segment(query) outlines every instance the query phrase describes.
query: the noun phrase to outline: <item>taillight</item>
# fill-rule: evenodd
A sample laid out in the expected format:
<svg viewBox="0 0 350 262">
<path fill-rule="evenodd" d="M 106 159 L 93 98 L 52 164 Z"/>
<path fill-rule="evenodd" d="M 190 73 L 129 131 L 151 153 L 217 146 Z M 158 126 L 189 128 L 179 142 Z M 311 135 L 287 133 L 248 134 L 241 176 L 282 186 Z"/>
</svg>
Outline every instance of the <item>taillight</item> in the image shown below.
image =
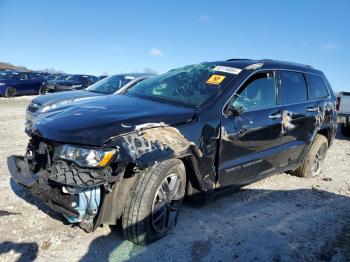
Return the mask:
<svg viewBox="0 0 350 262">
<path fill-rule="evenodd" d="M 340 105 L 340 103 L 341 97 L 337 97 L 336 100 L 336 111 L 339 111 Z"/>
</svg>

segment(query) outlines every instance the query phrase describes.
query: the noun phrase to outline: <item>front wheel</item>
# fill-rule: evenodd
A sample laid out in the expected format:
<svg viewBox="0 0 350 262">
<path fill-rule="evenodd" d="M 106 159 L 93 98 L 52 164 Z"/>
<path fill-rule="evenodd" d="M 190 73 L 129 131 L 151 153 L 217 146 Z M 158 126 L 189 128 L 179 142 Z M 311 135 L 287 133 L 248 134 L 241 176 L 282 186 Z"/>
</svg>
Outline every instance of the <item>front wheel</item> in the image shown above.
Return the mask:
<svg viewBox="0 0 350 262">
<path fill-rule="evenodd" d="M 140 177 L 138 181 L 131 192 L 126 204 L 122 217 L 122 225 L 125 238 L 137 244 L 147 244 L 155 241 L 163 237 L 176 226 L 180 208 L 185 194 L 186 180 L 186 176 L 185 167 L 181 160 L 175 159 L 170 159 L 157 164 L 141 172 Z"/>
<path fill-rule="evenodd" d="M 5 97 L 7 98 L 14 97 L 16 94 L 16 90 L 15 88 L 10 86 L 9 88 L 8 86 L 5 92 Z"/>
</svg>

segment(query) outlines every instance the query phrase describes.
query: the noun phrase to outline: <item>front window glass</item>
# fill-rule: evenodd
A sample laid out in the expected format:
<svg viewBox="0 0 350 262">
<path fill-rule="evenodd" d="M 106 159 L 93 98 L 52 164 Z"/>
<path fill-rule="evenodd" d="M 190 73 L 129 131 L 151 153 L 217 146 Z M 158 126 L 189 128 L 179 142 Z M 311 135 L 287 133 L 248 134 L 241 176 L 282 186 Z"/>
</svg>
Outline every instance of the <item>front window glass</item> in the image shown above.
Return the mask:
<svg viewBox="0 0 350 262">
<path fill-rule="evenodd" d="M 247 81 L 236 95 L 231 105 L 240 113 L 253 110 L 270 107 L 276 105 L 275 86 L 275 78 L 273 72 L 266 72 L 262 73 L 258 73 L 253 76 L 249 79 Z"/>
<path fill-rule="evenodd" d="M 66 75 L 61 75 L 57 76 L 54 80 L 65 80 L 70 76 Z"/>
<path fill-rule="evenodd" d="M 305 79 L 303 74 L 302 73 L 287 71 L 280 71 L 280 87 L 278 92 L 279 94 L 279 100 L 280 104 L 287 104 L 298 103 L 302 102 L 307 101 L 307 89 Z"/>
<path fill-rule="evenodd" d="M 137 84 L 126 91 L 125 95 L 138 96 L 148 99 L 178 104 L 185 106 L 195 107 L 199 106 L 209 99 L 217 95 L 222 89 L 224 84 L 229 82 L 236 76 L 232 74 L 215 71 L 214 70 L 215 65 L 205 64 L 199 64 L 195 65 L 192 65 L 172 70 L 166 73 L 149 78 Z"/>
<path fill-rule="evenodd" d="M 19 78 L 20 76 L 20 80 L 28 80 L 28 75 L 24 73 L 20 73 L 19 76 L 20 74 Z"/>
<path fill-rule="evenodd" d="M 122 87 L 131 81 L 132 77 L 116 75 L 115 76 L 111 76 L 99 81 L 85 89 L 88 91 L 107 94 L 111 94 L 115 92 Z"/>
<path fill-rule="evenodd" d="M 65 80 L 77 81 L 81 81 L 87 79 L 87 76 L 75 75 L 70 75 L 72 76 L 68 76 Z"/>
</svg>

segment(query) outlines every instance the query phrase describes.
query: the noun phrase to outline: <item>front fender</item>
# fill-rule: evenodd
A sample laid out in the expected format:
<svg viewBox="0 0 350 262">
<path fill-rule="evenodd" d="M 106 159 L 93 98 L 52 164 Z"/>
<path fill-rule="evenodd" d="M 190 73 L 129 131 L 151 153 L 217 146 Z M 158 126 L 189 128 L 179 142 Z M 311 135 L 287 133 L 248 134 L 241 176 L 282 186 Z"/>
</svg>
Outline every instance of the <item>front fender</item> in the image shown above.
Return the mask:
<svg viewBox="0 0 350 262">
<path fill-rule="evenodd" d="M 192 142 L 191 142 L 182 135 L 179 130 L 174 127 L 163 125 L 162 126 L 154 127 L 129 133 L 121 136 L 110 139 L 104 146 L 110 147 L 113 146 L 119 148 L 119 154 L 116 160 L 119 164 L 123 164 L 134 163 L 138 168 L 143 169 L 154 164 L 154 163 L 166 160 L 172 158 L 183 158 L 191 155 L 195 155 L 199 157 L 203 155 L 200 149 Z"/>
</svg>

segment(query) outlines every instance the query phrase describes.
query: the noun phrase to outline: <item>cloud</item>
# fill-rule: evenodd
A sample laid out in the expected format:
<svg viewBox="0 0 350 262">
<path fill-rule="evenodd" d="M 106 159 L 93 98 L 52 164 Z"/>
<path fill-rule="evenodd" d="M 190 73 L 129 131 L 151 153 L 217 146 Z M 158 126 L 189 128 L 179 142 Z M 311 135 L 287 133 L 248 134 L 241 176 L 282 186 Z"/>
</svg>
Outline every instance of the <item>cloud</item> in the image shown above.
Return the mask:
<svg viewBox="0 0 350 262">
<path fill-rule="evenodd" d="M 339 47 L 336 43 L 332 42 L 329 42 L 321 44 L 321 48 L 324 50 L 330 51 L 338 49 Z"/>
<path fill-rule="evenodd" d="M 199 16 L 197 20 L 198 22 L 202 23 L 206 23 L 210 21 L 210 16 L 205 14 L 203 14 Z"/>
<path fill-rule="evenodd" d="M 153 48 L 148 51 L 148 55 L 153 56 L 162 56 L 163 54 L 163 52 L 158 48 Z"/>
</svg>

